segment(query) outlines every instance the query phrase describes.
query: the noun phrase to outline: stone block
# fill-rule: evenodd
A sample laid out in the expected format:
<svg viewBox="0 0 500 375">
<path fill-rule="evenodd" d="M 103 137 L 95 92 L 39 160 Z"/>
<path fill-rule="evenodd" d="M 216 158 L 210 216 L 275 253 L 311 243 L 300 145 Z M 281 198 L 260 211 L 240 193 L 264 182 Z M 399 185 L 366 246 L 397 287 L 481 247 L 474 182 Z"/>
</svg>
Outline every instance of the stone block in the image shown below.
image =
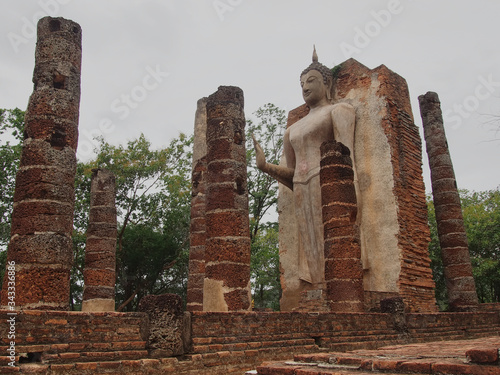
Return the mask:
<svg viewBox="0 0 500 375">
<path fill-rule="evenodd" d="M 222 237 L 226 236 L 245 237 L 249 237 L 249 222 L 248 213 L 243 210 L 238 210 L 234 211 L 221 211 L 223 212 L 216 211 L 207 213 L 206 217 L 207 229 L 207 237 Z"/>
<path fill-rule="evenodd" d="M 351 301 L 363 301 L 363 291 L 362 284 L 359 283 L 358 280 L 333 280 L 331 281 L 327 281 L 327 300 L 334 302 Z"/>
<path fill-rule="evenodd" d="M 352 258 L 337 258 L 335 259 L 325 259 L 325 280 L 339 279 L 356 280 L 362 279 L 362 273 L 363 275 L 362 267 L 360 259 Z"/>
<path fill-rule="evenodd" d="M 234 143 L 235 145 L 234 138 L 219 138 L 211 141 L 208 147 L 207 159 L 212 160 L 225 160 L 223 159 L 233 160 L 240 163 L 246 163 L 246 153 L 239 150 L 235 150 Z"/>
<path fill-rule="evenodd" d="M 224 294 L 224 299 L 228 307 L 228 311 L 235 311 L 248 310 L 250 307 L 250 291 L 248 287 L 243 289 L 236 289 L 230 292 Z"/>
<path fill-rule="evenodd" d="M 72 240 L 68 236 L 59 234 L 47 233 L 37 233 L 32 235 L 21 235 L 13 237 L 9 244 L 9 260 L 13 261 L 17 264 L 60 264 L 69 265 L 73 262 L 72 245 Z"/>
<path fill-rule="evenodd" d="M 329 183 L 333 181 L 341 181 L 348 180 L 353 181 L 354 177 L 354 173 L 352 168 L 353 167 L 347 164 L 345 165 L 333 164 L 326 164 L 323 168 L 321 173 L 320 180 L 320 184 Z"/>
<path fill-rule="evenodd" d="M 117 232 L 117 228 L 116 224 L 110 223 L 94 223 L 90 222 L 88 227 L 87 232 L 92 234 L 92 236 L 106 238 L 116 238 Z"/>
<path fill-rule="evenodd" d="M 248 275 L 250 274 L 250 264 L 239 264 L 224 262 L 218 262 L 220 263 L 205 264 L 205 276 L 213 280 L 217 280 L 222 281 L 224 286 L 231 288 L 247 288 L 249 281 Z"/>
<path fill-rule="evenodd" d="M 250 254 L 248 250 L 250 247 L 250 238 L 242 238 L 238 239 L 230 238 L 219 237 L 215 238 L 208 238 L 206 242 L 205 253 L 205 259 L 210 260 L 208 261 L 223 262 L 250 263 Z"/>
<path fill-rule="evenodd" d="M 463 247 L 468 248 L 468 244 L 467 237 L 465 232 L 456 232 L 454 233 L 443 233 L 439 236 L 441 247 L 442 249 L 449 248 Z"/>
<path fill-rule="evenodd" d="M 469 361 L 474 363 L 481 364 L 494 364 L 498 363 L 499 359 L 499 352 L 498 348 L 491 347 L 493 348 L 479 348 L 471 349 L 467 350 L 465 354 Z"/>
<path fill-rule="evenodd" d="M 106 269 L 115 270 L 116 264 L 115 252 L 113 247 L 112 251 L 89 251 L 88 243 L 85 254 L 85 268 L 94 269 Z M 113 240 L 113 245 L 115 245 Z"/>
<path fill-rule="evenodd" d="M 104 286 L 115 286 L 115 270 L 103 269 L 91 269 L 86 267 L 84 270 L 84 275 L 85 285 Z"/>
<path fill-rule="evenodd" d="M 115 223 L 117 214 L 115 206 L 92 206 L 92 204 L 90 208 L 89 221 L 96 223 Z"/>
<path fill-rule="evenodd" d="M 180 355 L 184 354 L 186 349 L 190 346 L 189 332 L 189 328 L 186 324 L 187 322 L 184 316 L 182 300 L 179 296 L 172 294 L 166 294 L 162 295 L 150 295 L 143 297 L 139 303 L 138 311 L 147 313 L 149 318 L 149 334 L 147 346 L 150 352 L 153 357 L 164 357 Z"/>
<path fill-rule="evenodd" d="M 356 195 L 354 185 L 351 181 L 348 182 L 340 181 L 335 183 L 334 182 L 327 185 L 323 185 L 321 189 L 322 199 L 323 205 L 335 202 L 348 203 L 352 204 L 356 204 Z"/>
<path fill-rule="evenodd" d="M 68 310 L 70 267 L 64 268 L 57 268 L 53 266 L 42 267 L 32 266 L 28 268 L 21 269 L 16 272 L 16 289 L 22 293 L 16 293 L 16 305 L 21 306 L 29 304 L 29 308 L 34 309 Z M 6 301 L 3 297 L 1 301 Z"/>
<path fill-rule="evenodd" d="M 356 220 L 357 212 L 357 205 L 354 203 L 349 203 L 338 201 L 327 205 L 323 205 L 322 211 L 323 217 L 323 221 L 325 222 L 332 218 L 338 218 L 342 219 L 347 218 L 349 219 L 350 223 L 354 224 Z"/>
<path fill-rule="evenodd" d="M 191 232 L 190 237 L 190 245 L 191 247 L 198 246 L 205 246 L 206 238 L 206 233 L 204 232 Z"/>
<path fill-rule="evenodd" d="M 325 238 L 325 258 L 361 258 L 361 251 L 358 240 L 352 236 L 344 237 Z"/>
<path fill-rule="evenodd" d="M 76 172 L 76 157 L 75 150 L 69 147 L 59 150 L 52 147 L 49 143 L 44 140 L 36 139 L 27 139 L 24 144 L 20 163 L 21 168 L 31 166 L 48 166 L 61 169 L 72 175 Z"/>
<path fill-rule="evenodd" d="M 83 297 L 83 301 L 87 301 L 93 299 L 110 299 L 114 300 L 115 296 L 115 290 L 114 286 L 112 287 L 105 286 L 85 285 L 84 290 Z M 86 311 L 95 311 L 97 310 L 90 309 Z M 113 301 L 113 306 L 115 305 Z M 114 312 L 114 307 L 113 309 Z"/>
<path fill-rule="evenodd" d="M 212 142 L 219 139 L 229 139 L 231 142 L 231 147 L 237 149 L 244 146 L 245 136 L 244 134 L 245 122 L 244 118 L 233 118 L 228 117 L 224 118 L 208 118 L 207 123 L 207 160 L 216 160 L 211 157 L 211 151 L 215 145 L 217 145 Z"/>
</svg>

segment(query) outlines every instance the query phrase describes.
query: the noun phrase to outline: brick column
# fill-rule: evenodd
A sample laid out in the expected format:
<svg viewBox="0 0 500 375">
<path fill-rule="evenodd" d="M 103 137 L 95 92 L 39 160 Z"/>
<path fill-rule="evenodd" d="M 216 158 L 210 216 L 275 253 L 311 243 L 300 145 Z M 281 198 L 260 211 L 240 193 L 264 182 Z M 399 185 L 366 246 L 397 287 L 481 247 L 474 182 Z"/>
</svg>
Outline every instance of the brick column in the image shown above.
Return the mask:
<svg viewBox="0 0 500 375">
<path fill-rule="evenodd" d="M 236 87 L 222 86 L 207 99 L 207 175 L 206 198 L 206 225 L 205 270 L 203 305 L 203 311 L 224 311 L 247 310 L 251 308 L 250 276 L 250 242 L 245 140 L 245 120 L 243 108 L 244 102 L 242 90 Z"/>
<path fill-rule="evenodd" d="M 207 98 L 203 98 L 197 101 L 197 108 L 195 116 L 193 158 L 191 211 L 190 234 L 189 271 L 187 290 L 187 311 L 203 311 L 203 292 L 205 272 L 205 260 L 206 222 L 205 218 L 206 204 L 206 170 L 207 166 L 206 157 L 207 150 L 206 139 L 207 120 L 206 109 L 206 104 Z"/>
<path fill-rule="evenodd" d="M 356 223 L 357 207 L 354 183 L 354 174 L 349 149 L 339 142 L 329 141 L 321 145 L 320 179 L 324 228 L 324 235 L 326 299 L 331 311 L 340 312 L 364 312 L 364 305 L 363 272 L 358 230 Z"/>
<path fill-rule="evenodd" d="M 189 277 L 188 277 L 187 300 L 187 311 L 203 311 L 203 289 L 205 273 L 205 258 L 206 226 L 205 212 L 206 204 L 206 158 L 202 158 L 197 162 L 193 171 L 192 184 L 191 214 L 190 229 Z"/>
<path fill-rule="evenodd" d="M 78 131 L 81 59 L 81 28 L 77 23 L 61 18 L 44 17 L 38 23 L 38 36 L 35 55 L 34 90 L 29 100 L 25 118 L 24 142 L 19 170 L 17 175 L 11 226 L 11 240 L 8 248 L 7 261 L 16 263 L 16 306 L 26 309 L 69 310 L 70 286 L 70 272 L 72 264 L 72 239 L 74 200 L 74 179 L 76 171 L 76 154 Z M 7 306 L 7 283 L 3 283 L 2 305 Z"/>
<path fill-rule="evenodd" d="M 83 294 L 82 311 L 115 311 L 115 283 L 117 224 L 117 215 L 115 203 L 115 177 L 112 172 L 105 169 L 95 169 L 92 173 L 90 211 L 85 253 L 84 281 L 85 285 Z"/>
<path fill-rule="evenodd" d="M 477 306 L 478 302 L 468 247 L 468 243 L 463 220 L 461 204 L 452 163 L 446 138 L 438 95 L 433 92 L 428 92 L 424 95 L 419 96 L 419 101 L 424 130 L 424 134 L 430 167 L 432 187 L 438 233 L 441 249 L 450 309 L 457 311 L 472 309 Z"/>
</svg>

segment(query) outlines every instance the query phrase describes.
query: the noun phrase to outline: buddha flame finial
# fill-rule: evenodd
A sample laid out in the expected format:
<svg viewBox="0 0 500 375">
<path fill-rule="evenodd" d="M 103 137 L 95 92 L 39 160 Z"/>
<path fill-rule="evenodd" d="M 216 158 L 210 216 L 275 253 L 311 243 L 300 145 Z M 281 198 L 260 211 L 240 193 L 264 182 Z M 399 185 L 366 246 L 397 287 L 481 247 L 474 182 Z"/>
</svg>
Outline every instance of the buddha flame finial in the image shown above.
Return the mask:
<svg viewBox="0 0 500 375">
<path fill-rule="evenodd" d="M 314 62 L 318 62 L 318 57 L 315 47 L 315 45 L 313 45 L 313 50 L 312 61 Z"/>
<path fill-rule="evenodd" d="M 315 45 L 313 45 L 313 49 L 312 62 L 301 74 L 301 76 L 305 74 L 311 70 L 316 70 L 320 72 L 323 78 L 324 83 L 327 84 L 328 80 L 332 80 L 332 72 L 329 68 L 318 62 L 318 56 L 316 50 Z"/>
</svg>

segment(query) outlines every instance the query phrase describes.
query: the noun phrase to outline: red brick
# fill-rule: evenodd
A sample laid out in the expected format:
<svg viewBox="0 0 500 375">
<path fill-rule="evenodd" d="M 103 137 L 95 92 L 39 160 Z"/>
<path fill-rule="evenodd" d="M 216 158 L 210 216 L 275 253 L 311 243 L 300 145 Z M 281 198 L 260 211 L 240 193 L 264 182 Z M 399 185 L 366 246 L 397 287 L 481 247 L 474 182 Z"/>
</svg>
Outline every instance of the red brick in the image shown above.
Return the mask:
<svg viewBox="0 0 500 375">
<path fill-rule="evenodd" d="M 84 363 L 81 362 L 76 364 L 75 366 L 77 370 L 87 371 L 88 369 L 89 371 L 96 370 L 98 366 L 98 363 L 94 362 L 90 362 Z"/>
<path fill-rule="evenodd" d="M 497 363 L 499 359 L 498 348 L 480 348 L 478 349 L 470 349 L 465 353 L 471 362 L 483 364 L 491 363 Z"/>
</svg>

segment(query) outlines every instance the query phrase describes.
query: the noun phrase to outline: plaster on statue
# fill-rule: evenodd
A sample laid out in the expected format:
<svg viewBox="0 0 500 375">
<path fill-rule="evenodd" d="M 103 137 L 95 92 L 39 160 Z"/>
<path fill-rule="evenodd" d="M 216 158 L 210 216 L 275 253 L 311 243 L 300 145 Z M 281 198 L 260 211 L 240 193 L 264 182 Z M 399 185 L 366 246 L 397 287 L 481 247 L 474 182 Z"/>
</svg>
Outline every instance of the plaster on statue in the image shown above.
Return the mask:
<svg viewBox="0 0 500 375">
<path fill-rule="evenodd" d="M 264 152 L 254 137 L 257 167 L 289 188 L 293 190 L 295 213 L 298 225 L 299 253 L 299 278 L 315 287 L 321 287 L 324 282 L 324 244 L 321 196 L 319 175 L 320 171 L 320 147 L 323 142 L 333 139 L 342 143 L 349 148 L 353 160 L 353 155 L 355 116 L 354 108 L 346 103 L 332 104 L 330 95 L 333 81 L 332 73 L 329 68 L 319 63 L 315 49 L 312 64 L 302 72 L 300 79 L 303 97 L 309 108 L 309 113 L 286 130 L 284 137 L 284 154 L 286 161 L 286 165 L 275 165 L 266 162 Z"/>
</svg>

